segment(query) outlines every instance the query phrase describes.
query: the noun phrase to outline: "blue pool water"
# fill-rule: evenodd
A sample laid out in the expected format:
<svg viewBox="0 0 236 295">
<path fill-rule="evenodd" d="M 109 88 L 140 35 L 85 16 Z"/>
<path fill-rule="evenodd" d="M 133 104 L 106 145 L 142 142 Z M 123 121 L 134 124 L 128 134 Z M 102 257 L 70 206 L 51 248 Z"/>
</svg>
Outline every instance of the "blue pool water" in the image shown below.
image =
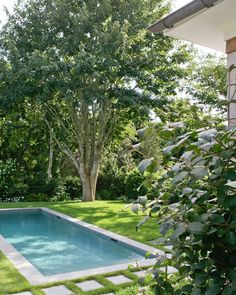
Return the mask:
<svg viewBox="0 0 236 295">
<path fill-rule="evenodd" d="M 0 234 L 11 244 L 45 276 L 82 270 L 130 262 L 144 257 L 145 253 L 140 252 L 136 249 L 111 240 L 100 234 L 87 229 L 78 225 L 57 217 L 52 214 L 38 210 L 23 211 L 16 211 L 0 212 Z"/>
</svg>

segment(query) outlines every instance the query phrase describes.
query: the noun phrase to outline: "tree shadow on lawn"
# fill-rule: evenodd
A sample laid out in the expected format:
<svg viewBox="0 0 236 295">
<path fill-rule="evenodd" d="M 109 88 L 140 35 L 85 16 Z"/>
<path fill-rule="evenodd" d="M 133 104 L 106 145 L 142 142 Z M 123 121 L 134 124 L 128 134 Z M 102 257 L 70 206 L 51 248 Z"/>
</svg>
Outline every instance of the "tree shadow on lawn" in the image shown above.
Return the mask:
<svg viewBox="0 0 236 295">
<path fill-rule="evenodd" d="M 136 226 L 144 216 L 140 215 L 135 215 L 128 211 L 123 211 L 126 204 L 122 203 L 114 209 L 109 206 L 97 207 L 85 207 L 79 206 L 76 208 L 71 208 L 70 204 L 63 204 L 63 206 L 58 205 L 50 207 L 51 208 L 84 221 L 94 224 L 103 228 L 125 236 L 137 240 L 141 242 L 148 242 L 158 238 L 160 235 L 156 221 L 154 219 L 147 221 L 137 232 Z M 114 205 L 114 203 L 111 204 Z"/>
</svg>

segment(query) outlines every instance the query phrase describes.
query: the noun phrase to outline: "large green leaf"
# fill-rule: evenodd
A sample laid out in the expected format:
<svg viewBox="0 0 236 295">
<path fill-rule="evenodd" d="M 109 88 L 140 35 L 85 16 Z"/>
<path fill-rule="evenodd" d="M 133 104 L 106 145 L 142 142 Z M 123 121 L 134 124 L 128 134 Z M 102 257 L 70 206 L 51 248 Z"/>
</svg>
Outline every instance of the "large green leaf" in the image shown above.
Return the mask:
<svg viewBox="0 0 236 295">
<path fill-rule="evenodd" d="M 194 288 L 194 289 L 191 294 L 192 295 L 202 295 L 201 289 L 198 288 Z"/>
<path fill-rule="evenodd" d="M 186 225 L 183 223 L 179 223 L 173 233 L 171 237 L 174 239 L 176 239 L 186 231 Z"/>
<path fill-rule="evenodd" d="M 139 171 L 143 173 L 152 163 L 154 159 L 155 158 L 148 158 L 150 159 L 145 159 L 140 162 L 138 166 Z"/>
<path fill-rule="evenodd" d="M 217 286 L 210 288 L 206 291 L 205 295 L 215 295 L 219 294 L 220 290 L 221 289 Z"/>
<path fill-rule="evenodd" d="M 198 134 L 198 137 L 207 141 L 211 141 L 217 134 L 217 130 L 215 129 L 208 129 L 210 130 L 203 131 Z"/>
<path fill-rule="evenodd" d="M 236 189 L 236 181 L 228 181 L 225 185 L 230 187 Z"/>
<path fill-rule="evenodd" d="M 208 175 L 208 169 L 206 167 L 202 166 L 196 166 L 198 167 L 194 167 L 191 172 L 191 174 L 199 178 L 202 178 Z"/>
<path fill-rule="evenodd" d="M 167 154 L 171 153 L 171 151 L 177 146 L 173 145 L 171 145 L 163 149 L 163 153 L 167 155 Z"/>
<path fill-rule="evenodd" d="M 188 227 L 188 231 L 193 234 L 200 234 L 204 232 L 204 224 L 203 224 L 199 222 L 193 222 L 189 224 Z"/>
<path fill-rule="evenodd" d="M 187 171 L 183 171 L 179 173 L 173 178 L 173 182 L 176 183 L 181 182 L 188 174 L 188 172 Z"/>
</svg>

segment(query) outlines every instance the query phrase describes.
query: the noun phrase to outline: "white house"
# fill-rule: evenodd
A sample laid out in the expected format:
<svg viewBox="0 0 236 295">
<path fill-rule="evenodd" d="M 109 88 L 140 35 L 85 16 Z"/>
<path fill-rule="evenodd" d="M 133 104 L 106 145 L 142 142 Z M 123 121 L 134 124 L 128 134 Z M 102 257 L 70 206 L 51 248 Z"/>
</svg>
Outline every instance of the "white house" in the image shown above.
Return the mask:
<svg viewBox="0 0 236 295">
<path fill-rule="evenodd" d="M 227 55 L 227 65 L 229 70 L 228 85 L 228 115 L 229 125 L 236 125 L 236 0 L 194 0 L 176 11 L 168 15 L 164 18 L 150 26 L 149 30 L 153 32 L 162 32 L 167 35 L 176 38 L 184 40 L 226 53 Z"/>
</svg>

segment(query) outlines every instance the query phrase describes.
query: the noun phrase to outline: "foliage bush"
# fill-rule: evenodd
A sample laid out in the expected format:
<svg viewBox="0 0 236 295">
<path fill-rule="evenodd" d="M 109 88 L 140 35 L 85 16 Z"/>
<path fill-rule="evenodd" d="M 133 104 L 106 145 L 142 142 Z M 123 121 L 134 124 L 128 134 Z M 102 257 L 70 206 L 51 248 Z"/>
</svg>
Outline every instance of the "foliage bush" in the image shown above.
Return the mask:
<svg viewBox="0 0 236 295">
<path fill-rule="evenodd" d="M 0 200 L 3 201 L 15 201 L 19 200 L 24 196 L 27 191 L 28 187 L 24 182 L 24 180 L 23 173 L 15 161 L 11 159 L 8 159 L 5 161 L 0 160 Z"/>
<path fill-rule="evenodd" d="M 176 135 L 179 128 L 184 129 L 183 124 L 175 124 L 159 128 L 159 132 L 166 144 L 164 151 L 163 165 L 165 172 L 155 185 L 159 187 L 159 197 L 153 202 L 133 205 L 133 211 L 137 212 L 137 208 L 144 207 L 147 213 L 145 220 L 139 223 L 141 224 L 153 216 L 157 218 L 163 238 L 156 242 L 165 244 L 170 242 L 173 246 L 173 256 L 171 260 L 164 263 L 175 263 L 182 278 L 189 278 L 189 283 L 179 288 L 172 286 L 171 294 L 212 295 L 227 295 L 236 294 L 236 171 L 236 143 L 235 130 L 202 129 L 190 132 L 180 136 Z M 156 293 L 160 292 L 162 287 L 161 280 L 157 278 Z M 151 165 L 147 165 L 147 169 L 151 174 Z M 166 185 L 171 180 L 172 186 Z M 177 201 L 173 203 L 173 195 Z"/>
<path fill-rule="evenodd" d="M 27 194 L 22 200 L 22 201 L 27 202 L 46 202 L 51 201 L 51 196 L 50 198 L 47 194 L 41 193 L 34 194 L 36 193 L 34 193 L 29 193 L 31 194 Z"/>
<path fill-rule="evenodd" d="M 111 170 L 107 170 L 105 171 L 101 171 L 101 172 L 98 178 L 97 187 L 97 195 L 98 199 L 113 200 L 117 199 L 119 197 L 123 196 L 125 192 L 124 189 L 124 177 L 123 173 L 120 171 L 116 172 L 118 173 L 113 173 L 115 172 Z"/>
<path fill-rule="evenodd" d="M 129 172 L 126 174 L 124 183 L 125 187 L 125 196 L 130 200 L 134 199 L 141 195 L 145 195 L 147 192 L 147 191 L 143 185 L 142 187 L 142 184 L 145 179 L 145 177 L 137 170 L 139 169 L 133 169 L 133 170 Z"/>
<path fill-rule="evenodd" d="M 48 200 L 54 195 L 55 195 L 58 184 L 58 182 L 56 178 L 52 178 L 51 180 L 48 180 L 47 174 L 43 172 L 39 171 L 40 172 L 36 172 L 32 173 L 30 177 L 28 176 L 26 180 L 28 184 L 29 188 L 28 190 L 29 196 L 29 198 L 32 194 L 37 195 L 46 195 L 48 196 Z"/>
<path fill-rule="evenodd" d="M 81 198 L 82 194 L 82 185 L 79 177 L 77 176 L 69 176 L 65 178 L 64 183 L 65 191 L 68 195 L 70 199 L 74 200 L 75 199 Z"/>
</svg>

